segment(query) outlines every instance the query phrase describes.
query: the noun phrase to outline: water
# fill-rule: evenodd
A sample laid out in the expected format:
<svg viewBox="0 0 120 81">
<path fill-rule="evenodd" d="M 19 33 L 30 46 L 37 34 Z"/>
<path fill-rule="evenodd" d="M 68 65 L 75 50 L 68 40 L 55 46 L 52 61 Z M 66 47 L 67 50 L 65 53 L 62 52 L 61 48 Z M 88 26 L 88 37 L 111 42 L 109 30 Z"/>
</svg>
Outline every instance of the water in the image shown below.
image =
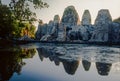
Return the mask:
<svg viewBox="0 0 120 81">
<path fill-rule="evenodd" d="M 0 81 L 46 81 L 120 81 L 120 48 L 115 46 L 111 47 L 107 46 L 94 46 L 90 45 L 74 44 L 44 44 L 36 43 L 34 44 L 29 44 L 10 47 L 0 48 Z"/>
</svg>

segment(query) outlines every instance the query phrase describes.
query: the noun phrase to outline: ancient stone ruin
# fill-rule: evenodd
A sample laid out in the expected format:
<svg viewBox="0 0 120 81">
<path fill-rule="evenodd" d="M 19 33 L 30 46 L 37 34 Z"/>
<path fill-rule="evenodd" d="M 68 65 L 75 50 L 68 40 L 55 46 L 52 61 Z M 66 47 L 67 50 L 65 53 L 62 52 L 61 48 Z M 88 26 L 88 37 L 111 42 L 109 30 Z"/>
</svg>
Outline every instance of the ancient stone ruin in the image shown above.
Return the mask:
<svg viewBox="0 0 120 81">
<path fill-rule="evenodd" d="M 81 25 L 90 25 L 91 23 L 91 16 L 89 10 L 85 10 L 82 17 Z"/>
<path fill-rule="evenodd" d="M 108 10 L 104 9 L 102 11 L 101 9 L 98 13 L 98 15 L 95 21 L 95 25 L 94 23 L 95 27 L 95 30 L 93 34 L 91 39 L 94 41 L 96 41 L 100 42 L 105 41 L 106 42 L 110 40 L 109 37 L 110 33 L 109 35 L 111 29 L 112 19 L 110 14 Z"/>
<path fill-rule="evenodd" d="M 94 24 L 91 24 L 91 15 L 89 11 L 90 10 L 85 10 L 82 17 L 81 22 L 80 21 L 79 16 L 74 6 L 67 6 L 69 7 L 65 8 L 62 18 L 60 19 L 59 15 L 55 15 L 53 21 L 51 21 L 47 24 L 43 24 L 43 23 L 44 22 L 40 21 L 37 32 L 36 33 L 36 40 L 45 41 L 59 41 L 76 42 L 76 41 L 79 42 L 85 41 L 92 42 L 120 42 L 120 23 L 116 23 L 112 21 L 111 14 L 110 16 L 109 10 L 105 9 L 102 9 L 99 11 Z"/>
<path fill-rule="evenodd" d="M 61 22 L 64 26 L 72 28 L 70 27 L 74 26 L 78 25 L 80 20 L 77 12 L 74 6 L 67 6 L 69 7 L 65 8 L 61 21 Z"/>
</svg>

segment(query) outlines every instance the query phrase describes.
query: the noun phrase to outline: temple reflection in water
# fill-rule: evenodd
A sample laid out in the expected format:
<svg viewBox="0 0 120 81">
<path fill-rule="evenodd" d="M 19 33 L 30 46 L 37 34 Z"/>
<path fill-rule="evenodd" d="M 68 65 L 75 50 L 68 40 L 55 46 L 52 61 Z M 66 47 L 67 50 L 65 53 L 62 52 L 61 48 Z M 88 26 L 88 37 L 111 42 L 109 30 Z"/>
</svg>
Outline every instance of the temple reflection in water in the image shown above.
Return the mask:
<svg viewBox="0 0 120 81">
<path fill-rule="evenodd" d="M 82 60 L 82 63 L 85 71 L 89 71 L 91 64 L 92 63 L 86 60 Z"/>
<path fill-rule="evenodd" d="M 96 66 L 97 70 L 100 75 L 108 75 L 112 66 L 112 64 L 110 63 L 104 63 L 96 62 Z"/>
<path fill-rule="evenodd" d="M 84 48 L 80 49 L 73 49 L 72 47 L 66 48 L 68 47 L 63 47 L 63 49 L 60 45 L 60 47 L 56 47 L 52 46 L 54 47 L 49 46 L 51 47 L 44 46 L 46 47 L 37 48 L 38 53 L 41 60 L 42 62 L 43 60 L 43 58 L 48 58 L 51 60 L 49 61 L 54 61 L 55 65 L 57 65 L 57 66 L 61 63 L 62 63 L 65 70 L 65 72 L 67 72 L 69 74 L 74 75 L 79 65 L 79 63 L 82 63 L 82 65 L 85 71 L 89 71 L 89 70 L 91 66 L 91 62 L 95 63 L 98 74 L 102 76 L 106 76 L 109 75 L 110 69 L 111 71 L 112 63 L 113 63 L 117 61 L 119 61 L 119 57 L 118 54 L 119 56 L 120 51 L 116 52 L 115 53 L 117 54 L 113 54 L 114 52 L 114 50 L 108 49 L 106 50 L 103 48 L 96 52 L 96 56 L 94 53 L 91 57 L 91 55 L 87 55 L 90 53 L 92 53 L 90 52 L 94 50 L 89 50 L 89 48 L 83 49 Z M 78 52 L 81 53 L 88 53 L 88 54 L 77 54 Z M 107 55 L 108 53 L 112 53 L 108 55 Z M 94 60 L 90 60 L 92 59 L 94 58 Z M 118 55 L 118 58 L 115 57 L 117 57 Z M 63 50 L 64 48 L 64 52 Z M 70 51 L 72 52 L 69 52 Z"/>
<path fill-rule="evenodd" d="M 95 64 L 94 68 L 95 67 L 98 74 L 98 75 L 103 76 L 108 76 L 111 70 L 114 63 L 120 63 L 120 52 L 119 48 L 114 49 L 108 48 L 110 49 L 100 48 L 96 48 L 84 46 L 75 46 L 75 47 L 70 45 L 66 46 L 59 45 L 55 46 L 54 45 L 52 46 L 41 46 L 37 48 L 18 48 L 20 47 L 9 49 L 0 49 L 0 81 L 6 81 L 10 79 L 13 75 L 15 73 L 17 73 L 19 76 L 21 73 L 23 65 L 24 66 L 28 64 L 24 62 L 23 59 L 33 58 L 33 57 L 37 52 L 39 57 L 39 58 L 41 61 L 42 62 L 47 58 L 57 66 L 61 66 L 59 65 L 62 64 L 66 73 L 70 75 L 75 75 L 76 72 L 78 68 L 82 69 L 81 68 L 81 66 L 79 67 L 79 65 L 82 64 L 82 66 L 84 69 L 84 71 L 88 72 L 90 69 L 92 65 L 93 62 Z M 120 68 L 120 67 L 116 67 L 119 68 Z"/>
</svg>

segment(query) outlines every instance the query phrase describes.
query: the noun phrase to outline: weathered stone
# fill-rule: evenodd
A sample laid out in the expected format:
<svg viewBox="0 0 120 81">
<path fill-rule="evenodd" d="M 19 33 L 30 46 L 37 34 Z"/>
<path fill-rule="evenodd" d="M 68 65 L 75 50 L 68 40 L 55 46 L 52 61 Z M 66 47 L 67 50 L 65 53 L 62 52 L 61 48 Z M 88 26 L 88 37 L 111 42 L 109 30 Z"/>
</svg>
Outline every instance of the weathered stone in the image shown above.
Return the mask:
<svg viewBox="0 0 120 81">
<path fill-rule="evenodd" d="M 79 22 L 79 17 L 77 12 L 74 6 L 67 6 L 69 7 L 65 8 L 61 21 L 62 25 L 63 23 L 65 27 L 71 27 L 77 25 Z"/>
<path fill-rule="evenodd" d="M 47 24 L 45 24 L 41 21 L 43 20 L 39 20 L 39 23 L 38 28 L 36 32 L 36 39 L 39 40 L 40 40 L 42 36 L 46 34 L 47 28 Z"/>
<path fill-rule="evenodd" d="M 86 26 L 88 25 L 84 26 L 81 25 L 79 30 L 79 34 L 80 34 L 82 40 L 84 41 L 88 41 L 91 37 L 93 33 L 94 28 L 92 27 L 94 26 L 90 25 Z M 79 39 L 80 39 L 80 38 L 79 37 Z"/>
<path fill-rule="evenodd" d="M 72 40 L 78 40 L 78 36 L 77 33 L 79 33 L 75 31 L 71 31 L 68 35 L 69 39 Z"/>
<path fill-rule="evenodd" d="M 34 40 L 29 37 L 30 36 L 25 35 L 18 39 L 19 40 L 23 40 L 27 41 Z"/>
<path fill-rule="evenodd" d="M 82 18 L 81 25 L 90 25 L 91 23 L 91 16 L 89 10 L 85 10 L 83 15 Z"/>
<path fill-rule="evenodd" d="M 59 28 L 61 32 L 61 30 L 62 28 L 62 31 L 65 33 L 60 32 L 62 33 L 59 34 L 59 38 L 61 34 L 63 35 L 61 36 L 61 38 L 62 36 L 61 41 L 63 37 L 64 39 L 62 40 L 66 41 L 64 40 L 69 41 L 69 39 L 68 34 L 71 29 L 78 25 L 80 21 L 79 18 L 78 14 L 74 6 L 67 6 L 69 7 L 65 8 L 61 21 L 61 28 L 60 28 Z M 72 34 L 70 35 L 73 35 L 73 31 Z M 72 39 L 73 39 L 73 38 L 72 37 Z M 61 39 L 59 39 L 59 40 L 60 40 Z"/>
<path fill-rule="evenodd" d="M 58 27 L 58 23 L 56 23 L 52 21 L 50 21 L 47 28 L 49 28 L 45 31 L 47 32 L 43 37 L 42 35 L 41 41 L 51 41 L 55 40 L 56 37 L 57 39 Z"/>
<path fill-rule="evenodd" d="M 94 29 L 92 25 L 85 25 L 87 26 L 79 25 L 81 26 L 76 26 L 72 28 L 73 29 L 69 31 L 68 36 L 70 39 L 71 40 L 79 40 L 88 41 L 91 37 Z"/>
<path fill-rule="evenodd" d="M 60 19 L 59 15 L 55 15 L 54 17 L 54 21 L 50 21 L 47 28 L 48 28 L 46 32 L 47 32 L 46 35 L 44 35 L 41 39 L 41 41 L 55 41 L 58 35 L 58 30 Z"/>
<path fill-rule="evenodd" d="M 59 15 L 55 15 L 54 17 L 54 21 L 55 23 L 59 23 L 60 22 L 60 18 Z"/>
<path fill-rule="evenodd" d="M 36 39 L 38 39 L 42 41 L 73 41 L 85 41 L 102 42 L 119 42 L 120 40 L 120 24 L 117 22 L 112 22 L 112 19 L 110 14 L 108 10 L 107 9 L 103 9 L 98 12 L 98 15 L 93 26 L 91 23 L 91 16 L 88 10 L 85 10 L 83 15 L 82 18 L 81 25 L 78 25 L 79 19 L 78 13 L 76 11 L 74 7 L 75 6 L 68 6 L 65 10 L 62 18 L 60 23 L 60 19 L 59 15 L 55 15 L 53 21 L 50 21 L 49 24 L 43 24 L 43 23 L 41 20 L 39 23 L 38 29 L 36 33 Z"/>
<path fill-rule="evenodd" d="M 41 37 L 41 31 L 40 33 L 41 29 L 40 30 L 41 27 L 39 25 L 35 35 L 35 37 L 38 41 Z"/>
<path fill-rule="evenodd" d="M 110 34 L 109 39 L 111 42 L 120 42 L 120 23 L 112 23 L 112 26 L 111 30 L 109 34 Z"/>
<path fill-rule="evenodd" d="M 68 32 L 68 36 L 70 40 L 79 40 L 79 35 L 80 35 L 78 31 L 80 27 L 81 26 L 75 26 L 71 28 L 73 29 Z"/>
<path fill-rule="evenodd" d="M 66 41 L 66 26 L 65 28 L 63 24 L 60 24 L 58 28 L 58 36 L 56 40 L 59 41 Z"/>
<path fill-rule="evenodd" d="M 77 26 L 72 27 L 72 30 L 70 30 L 68 35 L 71 40 L 81 40 L 86 41 L 90 39 L 91 37 L 92 32 L 90 31 L 93 31 L 93 28 L 91 24 L 91 16 L 88 10 L 85 10 L 83 15 L 82 18 L 81 25 L 79 26 L 75 25 Z"/>
<path fill-rule="evenodd" d="M 42 30 L 41 33 L 43 37 L 46 33 L 47 35 L 48 25 L 46 24 L 44 24 L 41 29 Z"/>
<path fill-rule="evenodd" d="M 51 39 L 51 36 L 49 35 L 45 35 L 39 40 L 42 41 L 47 41 Z"/>
<path fill-rule="evenodd" d="M 109 31 L 111 30 L 111 26 L 110 28 L 112 21 L 112 19 L 110 14 L 108 10 L 107 9 L 103 9 L 99 11 L 98 14 L 98 15 L 95 21 L 95 30 L 92 37 L 92 41 L 102 42 L 106 42 L 109 41 Z"/>
<path fill-rule="evenodd" d="M 51 35 L 53 33 L 52 30 L 54 25 L 54 21 L 49 21 L 48 27 L 47 34 Z"/>
</svg>

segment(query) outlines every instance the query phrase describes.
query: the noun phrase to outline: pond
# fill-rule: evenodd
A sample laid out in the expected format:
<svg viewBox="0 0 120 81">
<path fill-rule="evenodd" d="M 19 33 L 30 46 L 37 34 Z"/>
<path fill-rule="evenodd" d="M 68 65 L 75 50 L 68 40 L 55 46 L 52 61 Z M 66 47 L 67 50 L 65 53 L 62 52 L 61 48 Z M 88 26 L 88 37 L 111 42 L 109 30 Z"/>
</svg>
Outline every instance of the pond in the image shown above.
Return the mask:
<svg viewBox="0 0 120 81">
<path fill-rule="evenodd" d="M 32 44 L 18 45 L 6 47 L 1 47 L 0 50 L 0 81 L 120 81 L 120 47 L 116 46 L 99 46 L 95 45 L 77 44 L 50 44 L 34 43 Z"/>
</svg>

